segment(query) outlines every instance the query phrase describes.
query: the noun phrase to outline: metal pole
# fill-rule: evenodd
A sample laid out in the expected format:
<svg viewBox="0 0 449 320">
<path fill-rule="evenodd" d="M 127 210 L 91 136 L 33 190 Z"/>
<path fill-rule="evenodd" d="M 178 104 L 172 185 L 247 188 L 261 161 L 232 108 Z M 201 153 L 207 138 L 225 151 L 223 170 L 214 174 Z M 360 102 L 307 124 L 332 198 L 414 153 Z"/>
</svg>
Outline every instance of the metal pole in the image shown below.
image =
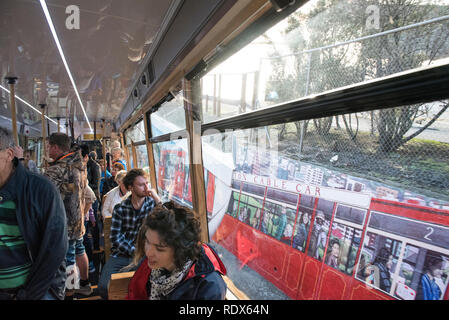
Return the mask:
<svg viewBox="0 0 449 320">
<path fill-rule="evenodd" d="M 14 86 L 18 78 L 13 76 L 9 77 L 5 77 L 5 78 L 8 82 L 10 90 L 10 100 L 11 110 L 12 130 L 14 142 L 16 146 L 19 146 L 19 143 L 17 131 L 16 108 L 15 103 L 15 90 Z"/>
<path fill-rule="evenodd" d="M 45 121 L 45 110 L 46 104 L 39 104 L 39 105 L 41 108 L 41 114 L 42 134 L 42 145 L 43 153 L 42 162 L 42 166 L 41 164 L 42 169 L 46 168 L 47 160 L 46 144 L 46 140 Z"/>
<path fill-rule="evenodd" d="M 309 53 L 309 58 L 307 72 L 306 83 L 305 92 L 305 96 L 308 96 L 309 92 L 310 73 L 311 67 L 312 52 Z M 303 149 L 303 141 L 305 133 L 305 125 L 304 121 L 306 120 L 301 120 L 300 130 L 301 130 L 300 134 L 299 151 L 299 155 L 300 157 Z"/>
<path fill-rule="evenodd" d="M 106 179 L 106 169 L 107 165 L 106 160 L 106 142 L 105 138 L 106 128 L 106 124 L 104 119 L 102 119 L 102 129 L 103 127 L 102 134 L 101 142 L 102 146 L 102 154 L 104 165 L 104 176 Z"/>
</svg>

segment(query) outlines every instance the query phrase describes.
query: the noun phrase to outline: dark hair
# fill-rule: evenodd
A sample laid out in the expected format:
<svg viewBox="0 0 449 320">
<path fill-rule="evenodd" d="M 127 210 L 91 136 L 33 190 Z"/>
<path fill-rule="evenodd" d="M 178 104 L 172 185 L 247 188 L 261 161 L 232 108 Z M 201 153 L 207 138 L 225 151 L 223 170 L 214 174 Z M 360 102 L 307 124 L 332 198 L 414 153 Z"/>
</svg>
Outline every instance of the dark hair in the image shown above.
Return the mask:
<svg viewBox="0 0 449 320">
<path fill-rule="evenodd" d="M 376 259 L 375 257 L 374 263 L 379 263 L 386 264 L 388 261 L 391 254 L 391 251 L 388 249 L 384 247 L 382 247 L 377 254 Z"/>
<path fill-rule="evenodd" d="M 49 136 L 49 144 L 56 145 L 64 152 L 68 152 L 70 150 L 71 146 L 71 140 L 69 136 L 63 133 L 57 132 L 53 133 Z"/>
<path fill-rule="evenodd" d="M 84 144 L 80 146 L 81 152 L 81 154 L 83 158 L 87 155 L 89 154 L 89 149 L 88 145 Z"/>
<path fill-rule="evenodd" d="M 136 242 L 136 248 L 132 263 L 137 264 L 145 254 L 144 250 L 145 242 L 145 233 L 150 229 L 157 232 L 162 243 L 174 249 L 174 260 L 175 266 L 179 269 L 189 260 L 194 260 L 198 258 L 201 250 L 200 235 L 201 230 L 199 221 L 195 216 L 192 210 L 186 207 L 182 206 L 171 201 L 154 207 L 150 214 L 146 217 L 140 229 Z"/>
<path fill-rule="evenodd" d="M 14 140 L 11 131 L 8 130 L 0 127 L 0 150 L 3 150 L 11 147 L 14 146 Z"/>
<path fill-rule="evenodd" d="M 147 177 L 147 173 L 143 170 L 139 168 L 133 168 L 135 169 L 131 169 L 126 175 L 123 180 L 123 183 L 126 189 L 133 185 L 134 181 L 138 176 L 142 176 Z"/>
<path fill-rule="evenodd" d="M 91 151 L 89 154 L 89 158 L 95 161 L 97 158 L 97 153 L 95 151 Z"/>
<path fill-rule="evenodd" d="M 426 260 L 425 265 L 425 270 L 431 272 L 436 269 L 441 269 L 443 260 L 441 257 L 442 256 L 436 256 L 432 255 Z"/>
<path fill-rule="evenodd" d="M 330 242 L 330 246 L 328 247 L 332 248 L 334 244 L 338 244 L 340 248 L 341 245 L 339 240 L 337 239 L 331 239 Z"/>
</svg>

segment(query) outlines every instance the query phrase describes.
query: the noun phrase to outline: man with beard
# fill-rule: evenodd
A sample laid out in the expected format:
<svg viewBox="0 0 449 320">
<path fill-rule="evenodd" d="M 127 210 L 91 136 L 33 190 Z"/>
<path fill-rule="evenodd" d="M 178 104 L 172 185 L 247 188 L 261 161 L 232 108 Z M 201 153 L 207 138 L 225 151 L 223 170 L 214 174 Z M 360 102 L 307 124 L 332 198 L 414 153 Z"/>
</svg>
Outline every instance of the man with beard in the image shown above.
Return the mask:
<svg viewBox="0 0 449 320">
<path fill-rule="evenodd" d="M 126 189 L 131 191 L 131 196 L 115 206 L 112 215 L 111 231 L 110 235 L 111 243 L 111 255 L 104 267 L 102 271 L 98 285 L 99 293 L 103 299 L 108 299 L 108 291 L 111 274 L 121 272 L 130 271 L 123 268 L 131 264 L 134 251 L 135 251 L 135 241 L 143 220 L 153 208 L 157 204 L 161 202 L 155 190 L 148 187 L 148 181 L 146 172 L 141 169 L 131 169 L 123 179 L 123 183 Z"/>
</svg>

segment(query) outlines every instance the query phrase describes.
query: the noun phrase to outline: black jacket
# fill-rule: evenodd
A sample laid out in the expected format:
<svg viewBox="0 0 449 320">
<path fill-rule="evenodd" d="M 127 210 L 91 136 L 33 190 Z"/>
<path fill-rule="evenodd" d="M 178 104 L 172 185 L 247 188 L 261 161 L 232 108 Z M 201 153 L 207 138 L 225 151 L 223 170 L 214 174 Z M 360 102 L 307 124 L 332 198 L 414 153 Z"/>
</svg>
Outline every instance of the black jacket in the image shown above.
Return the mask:
<svg viewBox="0 0 449 320">
<path fill-rule="evenodd" d="M 87 163 L 87 173 L 88 183 L 91 188 L 94 192 L 98 199 L 100 199 L 100 194 L 99 190 L 101 177 L 101 170 L 100 166 L 97 162 L 92 159 L 89 158 L 88 162 Z"/>
<path fill-rule="evenodd" d="M 66 219 L 64 206 L 58 190 L 46 177 L 26 170 L 20 162 L 12 175 L 0 191 L 0 202 L 11 200 L 16 203 L 16 212 L 19 228 L 24 238 L 32 263 L 29 275 L 23 288 L 20 288 L 16 296 L 17 299 L 36 300 L 41 299 L 49 289 L 58 298 L 63 299 L 66 277 L 66 271 L 65 258 L 68 246 Z"/>
</svg>

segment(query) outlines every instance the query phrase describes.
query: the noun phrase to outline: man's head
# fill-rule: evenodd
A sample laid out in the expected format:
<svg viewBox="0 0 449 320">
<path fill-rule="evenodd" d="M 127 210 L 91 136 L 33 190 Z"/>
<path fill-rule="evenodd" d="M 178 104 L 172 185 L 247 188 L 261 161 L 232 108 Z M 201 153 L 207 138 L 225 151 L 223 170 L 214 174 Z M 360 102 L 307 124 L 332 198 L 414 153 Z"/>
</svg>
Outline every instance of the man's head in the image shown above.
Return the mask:
<svg viewBox="0 0 449 320">
<path fill-rule="evenodd" d="M 13 170 L 14 167 L 13 162 L 14 157 L 15 157 L 13 148 L 14 146 L 14 142 L 12 134 L 8 131 L 0 127 L 0 188 L 5 184 Z"/>
<path fill-rule="evenodd" d="M 97 160 L 97 153 L 95 151 L 91 151 L 89 154 L 89 158 L 95 161 Z"/>
<path fill-rule="evenodd" d="M 33 150 L 31 149 L 27 150 L 24 153 L 24 159 L 27 161 L 33 158 Z"/>
<path fill-rule="evenodd" d="M 80 146 L 81 151 L 81 155 L 84 163 L 88 163 L 87 162 L 89 159 L 89 149 L 88 145 L 84 144 Z"/>
<path fill-rule="evenodd" d="M 133 195 L 141 198 L 145 197 L 149 194 L 148 181 L 147 179 L 148 177 L 147 173 L 144 170 L 135 168 L 130 170 L 123 179 L 123 183 L 126 189 L 132 192 Z"/>
<path fill-rule="evenodd" d="M 48 145 L 48 155 L 54 160 L 55 160 L 65 153 L 67 153 L 70 149 L 71 144 L 71 140 L 69 136 L 63 133 L 59 133 L 55 132 L 57 133 L 53 133 L 49 136 Z"/>
</svg>

